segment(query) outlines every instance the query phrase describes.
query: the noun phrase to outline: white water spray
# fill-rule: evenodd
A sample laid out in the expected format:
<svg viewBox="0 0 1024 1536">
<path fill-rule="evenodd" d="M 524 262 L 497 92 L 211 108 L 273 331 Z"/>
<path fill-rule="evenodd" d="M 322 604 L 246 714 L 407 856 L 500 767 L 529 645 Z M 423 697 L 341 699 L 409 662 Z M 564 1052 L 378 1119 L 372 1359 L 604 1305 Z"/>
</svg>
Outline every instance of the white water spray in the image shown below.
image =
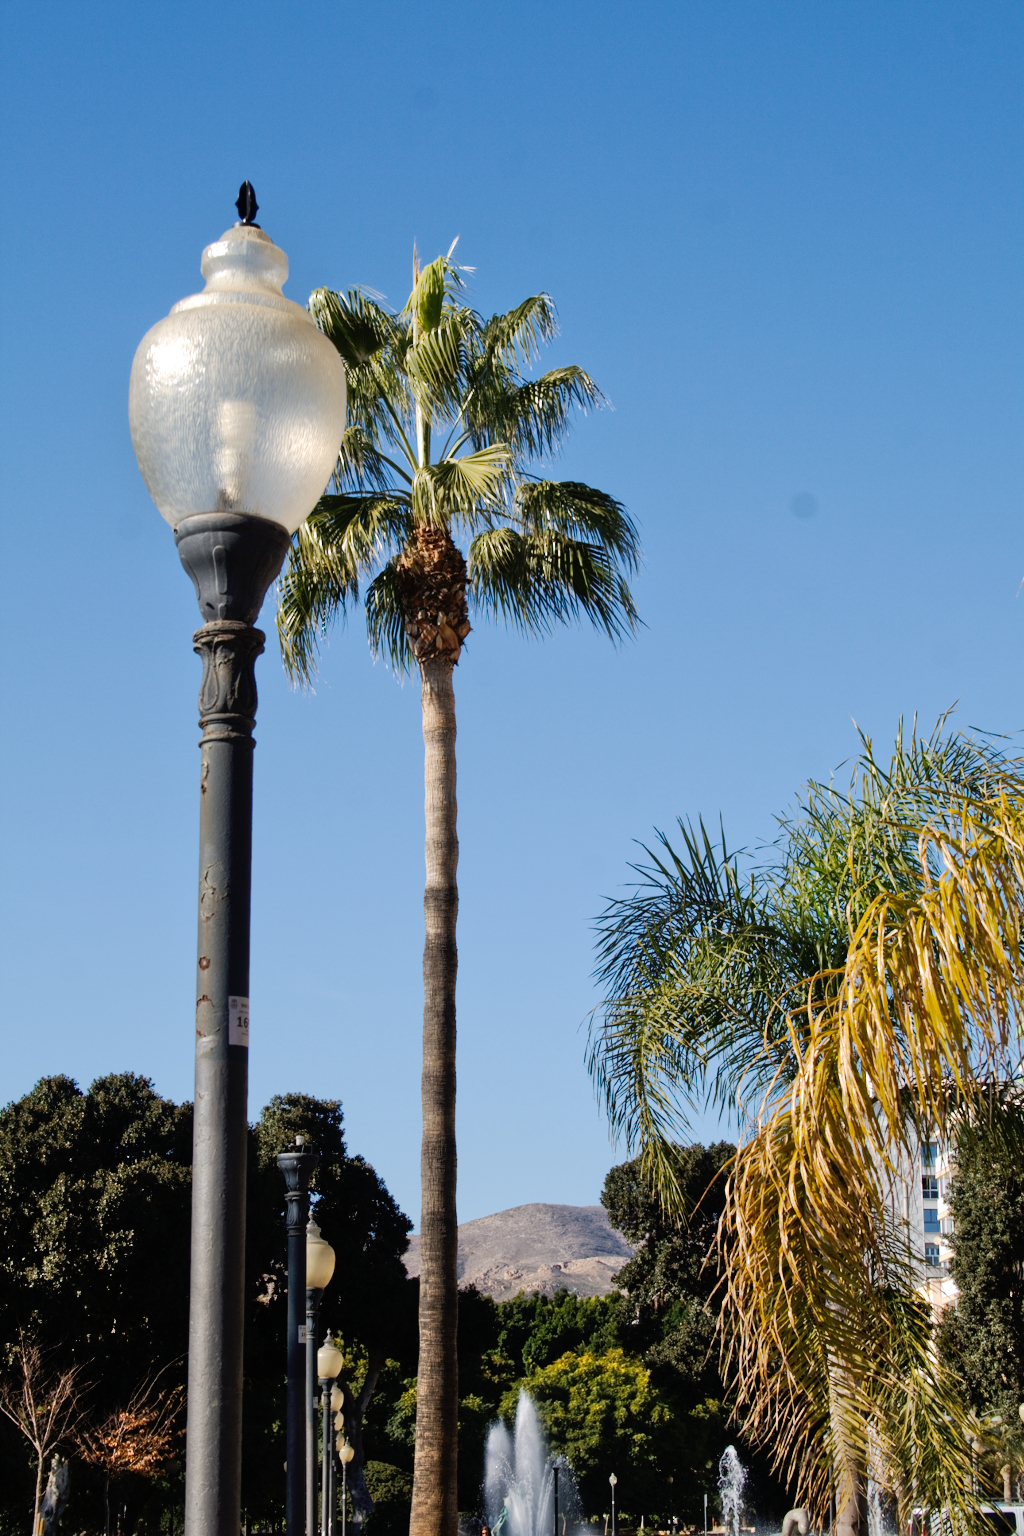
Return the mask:
<svg viewBox="0 0 1024 1536">
<path fill-rule="evenodd" d="M 536 1408 L 526 1392 L 520 1392 L 513 1436 L 500 1421 L 490 1426 L 485 1451 L 484 1507 L 493 1536 L 554 1536 L 554 1459 L 549 1454 Z M 578 1536 L 585 1522 L 571 1468 L 559 1457 L 558 1499 L 559 1515 L 559 1536 Z"/>
<path fill-rule="evenodd" d="M 728 1446 L 719 1460 L 719 1488 L 721 1500 L 723 1524 L 729 1536 L 739 1536 L 744 1489 L 747 1475 L 734 1446 Z"/>
</svg>

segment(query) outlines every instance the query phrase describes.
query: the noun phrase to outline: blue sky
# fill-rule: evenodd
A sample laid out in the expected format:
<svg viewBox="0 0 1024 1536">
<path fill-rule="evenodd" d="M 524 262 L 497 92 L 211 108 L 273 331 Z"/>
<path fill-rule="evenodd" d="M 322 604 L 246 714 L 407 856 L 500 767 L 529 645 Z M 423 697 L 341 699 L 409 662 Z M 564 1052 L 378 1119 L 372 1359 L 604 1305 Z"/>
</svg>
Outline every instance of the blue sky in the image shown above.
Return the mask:
<svg viewBox="0 0 1024 1536">
<path fill-rule="evenodd" d="M 291 258 L 290 297 L 358 282 L 404 301 L 414 238 L 427 259 L 459 236 L 477 307 L 491 313 L 543 288 L 555 296 L 563 328 L 549 359 L 586 365 L 615 407 L 581 422 L 555 470 L 620 496 L 641 526 L 646 560 L 635 591 L 647 627 L 621 650 L 584 631 L 533 644 L 481 624 L 458 670 L 460 800 L 460 1214 L 466 1219 L 529 1200 L 593 1203 L 614 1154 L 582 1065 L 596 912 L 627 881 L 636 843 L 681 815 L 723 816 L 732 842 L 756 844 L 805 778 L 826 775 L 857 748 L 852 720 L 886 741 L 903 713 L 928 720 L 959 699 L 959 722 L 1005 732 L 1024 725 L 1021 300 L 1023 12 L 1007 0 L 642 3 L 349 4 L 316 0 L 78 5 L 35 2 L 0 9 L 3 661 L 0 1101 L 22 1094 L 41 1074 L 138 1070 L 174 1098 L 191 1095 L 198 758 L 194 595 L 135 467 L 126 422 L 127 375 L 138 339 L 179 298 L 198 289 L 200 250 L 230 223 L 239 181 L 254 181 L 264 227 Z M 272 639 L 260 667 L 254 880 L 251 1107 L 293 1088 L 342 1098 L 352 1147 L 371 1158 L 411 1216 L 417 1217 L 423 763 L 417 690 L 370 662 L 359 614 L 331 642 L 313 698 L 287 688 Z"/>
</svg>

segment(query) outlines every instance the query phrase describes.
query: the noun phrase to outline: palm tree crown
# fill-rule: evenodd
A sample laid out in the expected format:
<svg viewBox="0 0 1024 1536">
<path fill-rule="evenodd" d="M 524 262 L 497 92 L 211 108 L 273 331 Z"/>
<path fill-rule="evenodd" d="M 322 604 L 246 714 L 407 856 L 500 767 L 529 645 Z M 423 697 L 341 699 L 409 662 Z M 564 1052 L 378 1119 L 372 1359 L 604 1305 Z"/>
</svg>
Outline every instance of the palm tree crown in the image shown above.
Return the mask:
<svg viewBox="0 0 1024 1536">
<path fill-rule="evenodd" d="M 456 661 L 470 627 L 467 602 L 528 632 L 545 632 L 556 622 L 587 616 L 614 639 L 636 628 L 637 614 L 625 576 L 637 567 L 638 543 L 635 527 L 616 499 L 581 482 L 540 479 L 528 466 L 554 450 L 566 435 L 572 412 L 604 403 L 600 392 L 582 368 L 567 365 L 531 378 L 527 368 L 557 331 L 554 306 L 546 293 L 528 298 L 511 311 L 484 319 L 462 302 L 464 282 L 449 253 L 419 270 L 414 262 L 414 290 L 397 316 L 362 290 L 314 292 L 309 310 L 346 362 L 350 411 L 330 495 L 324 496 L 297 534 L 280 590 L 278 624 L 285 664 L 293 677 L 307 681 L 314 670 L 316 649 L 335 615 L 359 597 L 360 579 L 371 578 L 364 598 L 370 642 L 400 669 L 437 655 Z M 468 564 L 452 543 L 452 531 L 469 535 Z"/>
</svg>

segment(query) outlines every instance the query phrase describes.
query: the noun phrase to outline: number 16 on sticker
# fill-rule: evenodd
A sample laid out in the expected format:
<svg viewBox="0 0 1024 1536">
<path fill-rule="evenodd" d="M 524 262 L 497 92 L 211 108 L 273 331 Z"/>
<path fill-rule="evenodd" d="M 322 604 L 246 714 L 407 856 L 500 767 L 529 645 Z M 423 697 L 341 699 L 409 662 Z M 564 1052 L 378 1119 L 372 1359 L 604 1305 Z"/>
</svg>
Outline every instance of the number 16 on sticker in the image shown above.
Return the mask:
<svg viewBox="0 0 1024 1536">
<path fill-rule="evenodd" d="M 236 1045 L 248 1048 L 249 1044 L 249 997 L 229 996 L 228 1003 L 229 1045 Z"/>
</svg>

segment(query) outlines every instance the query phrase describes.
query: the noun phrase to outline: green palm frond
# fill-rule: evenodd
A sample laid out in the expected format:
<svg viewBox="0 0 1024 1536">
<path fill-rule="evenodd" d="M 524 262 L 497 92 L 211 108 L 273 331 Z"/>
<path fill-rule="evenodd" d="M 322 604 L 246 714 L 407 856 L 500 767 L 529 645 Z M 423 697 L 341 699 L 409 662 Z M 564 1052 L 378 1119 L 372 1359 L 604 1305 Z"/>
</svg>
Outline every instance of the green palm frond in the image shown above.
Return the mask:
<svg viewBox="0 0 1024 1536">
<path fill-rule="evenodd" d="M 516 498 L 522 531 L 537 533 L 555 529 L 572 539 L 590 542 L 612 552 L 627 571 L 637 568 L 640 550 L 638 532 L 621 503 L 606 493 L 581 483 L 539 480 L 521 482 Z"/>
<path fill-rule="evenodd" d="M 447 310 L 442 321 L 431 329 L 422 333 L 406 354 L 405 363 L 415 399 L 437 420 L 457 415 L 463 398 L 467 339 L 475 328 L 475 318 L 470 310 L 460 308 Z"/>
<path fill-rule="evenodd" d="M 472 268 L 454 265 L 450 260 L 458 241 L 457 236 L 446 256 L 440 256 L 420 270 L 414 282 L 414 287 L 401 314 L 413 316 L 420 331 L 427 332 L 436 328 L 441 322 L 445 309 L 446 301 L 453 302 L 456 295 L 463 291 L 465 283 L 462 273 L 473 272 Z"/>
<path fill-rule="evenodd" d="M 405 628 L 405 616 L 402 606 L 395 562 L 391 560 L 379 573 L 368 588 L 365 601 L 367 628 L 372 652 L 375 656 L 384 654 L 397 674 L 404 674 L 409 668 L 413 659 Z"/>
<path fill-rule="evenodd" d="M 520 368 L 531 364 L 539 354 L 542 344 L 549 343 L 557 334 L 557 315 L 553 301 L 547 293 L 541 293 L 528 298 L 506 313 L 493 315 L 480 329 L 480 350 L 482 357 L 492 364 L 496 362 L 511 363 Z"/>
<path fill-rule="evenodd" d="M 533 380 L 520 381 L 505 374 L 482 378 L 473 393 L 467 414 L 468 425 L 475 438 L 480 439 L 489 434 L 503 438 L 517 454 L 529 458 L 553 451 L 566 435 L 574 410 L 584 411 L 606 404 L 600 391 L 584 370 L 573 365 L 552 370 Z"/>
<path fill-rule="evenodd" d="M 321 287 L 310 296 L 308 307 L 313 318 L 320 329 L 332 342 L 348 367 L 359 368 L 392 339 L 395 323 L 392 317 L 362 290 L 353 288 L 343 295 Z"/>
<path fill-rule="evenodd" d="M 529 633 L 548 633 L 555 623 L 577 620 L 584 616 L 615 640 L 636 629 L 638 618 L 632 597 L 612 554 L 599 544 L 572 539 L 554 528 L 526 535 L 510 528 L 493 528 L 479 533 L 471 542 L 468 566 L 470 589 L 479 608 Z"/>
<path fill-rule="evenodd" d="M 419 472 L 413 489 L 413 506 L 418 521 L 437 526 L 468 520 L 505 509 L 510 478 L 511 457 L 504 445 L 496 444 L 453 458 L 447 458 Z"/>
<path fill-rule="evenodd" d="M 360 577 L 391 550 L 403 544 L 411 528 L 408 504 L 385 494 L 325 495 L 295 534 L 284 573 L 278 583 L 277 627 L 285 668 L 293 681 L 309 684 L 315 672 L 315 653 L 335 617 L 343 615 L 348 604 L 358 598 Z"/>
<path fill-rule="evenodd" d="M 387 493 L 394 482 L 395 474 L 411 487 L 411 475 L 381 451 L 374 437 L 361 425 L 354 424 L 347 427 L 343 435 L 333 482 L 341 493 L 345 487 L 351 487 L 361 492 L 369 490 Z"/>
</svg>

